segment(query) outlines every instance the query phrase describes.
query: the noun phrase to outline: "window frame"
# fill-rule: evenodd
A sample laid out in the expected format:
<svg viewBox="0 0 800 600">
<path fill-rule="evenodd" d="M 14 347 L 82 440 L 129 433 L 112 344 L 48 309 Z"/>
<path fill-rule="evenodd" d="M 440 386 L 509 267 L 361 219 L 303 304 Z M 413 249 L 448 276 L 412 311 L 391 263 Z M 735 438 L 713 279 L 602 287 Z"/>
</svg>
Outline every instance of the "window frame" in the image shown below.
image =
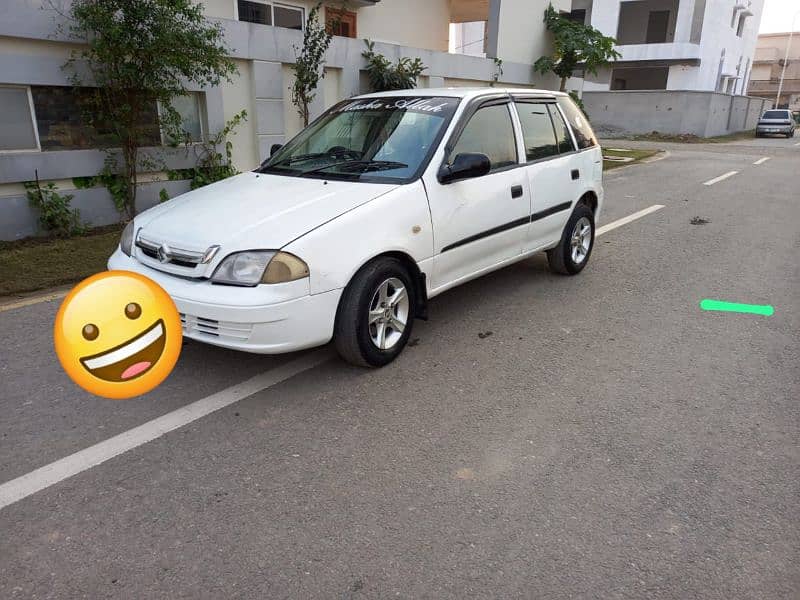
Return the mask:
<svg viewBox="0 0 800 600">
<path fill-rule="evenodd" d="M 483 177 L 517 168 L 525 165 L 520 156 L 519 138 L 521 134 L 521 130 L 516 112 L 510 105 L 514 103 L 510 95 L 504 93 L 487 97 L 482 96 L 471 101 L 464 110 L 444 147 L 444 157 L 440 166 L 439 171 L 446 165 L 450 165 L 450 158 L 464 130 L 473 117 L 480 109 L 498 105 L 505 105 L 508 111 L 514 137 L 515 150 L 517 159 L 516 163 L 493 169 Z"/>
<path fill-rule="evenodd" d="M 571 128 L 561 112 L 556 99 L 529 97 L 514 97 L 512 103 L 516 112 L 517 110 L 516 104 L 531 104 L 554 105 L 558 111 L 568 135 L 572 149 L 566 152 L 561 152 L 559 145 L 559 141 L 552 115 L 547 109 L 548 118 L 550 122 L 558 152 L 552 155 L 531 160 L 527 160 L 527 150 L 523 147 L 525 162 L 525 166 L 556 159 L 576 152 L 576 145 Z M 524 146 L 524 129 L 522 124 L 522 120 L 517 111 L 517 117 L 520 124 L 520 132 L 522 136 Z"/>
<path fill-rule="evenodd" d="M 0 88 L 9 89 L 25 89 L 28 103 L 28 107 L 35 138 L 36 148 L 12 149 L 0 149 L 0 154 L 27 153 L 42 152 L 37 121 L 34 106 L 31 89 L 30 85 L 0 84 Z"/>
<path fill-rule="evenodd" d="M 276 25 L 275 24 L 275 17 L 274 10 L 275 6 L 299 11 L 301 15 L 301 29 L 298 31 L 305 32 L 306 14 L 306 10 L 305 6 L 292 4 L 284 2 L 275 2 L 271 0 L 246 0 L 254 3 L 266 5 L 269 9 L 272 24 L 268 25 L 260 23 L 252 23 L 254 24 L 271 27 L 280 27 Z M 240 21 L 238 7 L 238 0 L 232 0 L 234 11 L 234 17 L 236 21 Z M 280 28 L 295 30 L 290 28 L 281 27 Z M 251 23 L 250 21 L 241 21 L 242 22 Z"/>
</svg>

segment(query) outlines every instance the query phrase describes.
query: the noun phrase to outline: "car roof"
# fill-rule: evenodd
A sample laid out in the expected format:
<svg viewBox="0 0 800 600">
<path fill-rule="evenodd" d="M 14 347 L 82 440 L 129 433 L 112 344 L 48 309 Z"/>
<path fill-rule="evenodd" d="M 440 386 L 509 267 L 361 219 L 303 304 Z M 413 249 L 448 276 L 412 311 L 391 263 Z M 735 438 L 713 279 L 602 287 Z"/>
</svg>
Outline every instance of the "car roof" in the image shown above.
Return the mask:
<svg viewBox="0 0 800 600">
<path fill-rule="evenodd" d="M 486 95 L 487 96 L 501 94 L 519 94 L 527 96 L 535 96 L 547 98 L 552 98 L 558 96 L 567 96 L 562 92 L 531 88 L 480 87 L 443 87 L 441 88 L 432 88 L 397 90 L 384 92 L 368 93 L 357 96 L 355 98 L 364 98 L 410 96 L 421 97 L 451 97 L 471 99 Z"/>
</svg>

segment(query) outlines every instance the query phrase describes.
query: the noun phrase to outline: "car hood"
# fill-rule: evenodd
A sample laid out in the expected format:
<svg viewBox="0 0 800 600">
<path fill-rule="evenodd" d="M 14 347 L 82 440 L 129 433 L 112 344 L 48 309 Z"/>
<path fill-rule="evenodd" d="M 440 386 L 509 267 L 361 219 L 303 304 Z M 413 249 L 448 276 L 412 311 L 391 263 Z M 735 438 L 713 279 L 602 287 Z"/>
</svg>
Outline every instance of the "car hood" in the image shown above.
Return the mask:
<svg viewBox="0 0 800 600">
<path fill-rule="evenodd" d="M 396 184 L 349 182 L 262 174 L 248 172 L 189 192 L 136 216 L 136 227 L 142 237 L 153 241 L 167 243 L 176 248 L 201 251 L 218 244 L 224 253 L 245 249 L 278 249 L 313 229 L 338 216 L 395 188 Z"/>
</svg>

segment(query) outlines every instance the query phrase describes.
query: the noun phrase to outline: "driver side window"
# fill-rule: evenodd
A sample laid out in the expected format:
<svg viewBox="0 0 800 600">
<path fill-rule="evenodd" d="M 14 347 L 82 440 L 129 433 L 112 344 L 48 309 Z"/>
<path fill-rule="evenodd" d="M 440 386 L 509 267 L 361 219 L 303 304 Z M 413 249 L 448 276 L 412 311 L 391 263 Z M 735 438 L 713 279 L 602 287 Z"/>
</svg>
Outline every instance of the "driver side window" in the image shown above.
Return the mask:
<svg viewBox="0 0 800 600">
<path fill-rule="evenodd" d="M 450 163 L 459 153 L 482 153 L 489 157 L 492 171 L 518 163 L 516 141 L 508 104 L 499 104 L 480 108 L 474 113 L 461 133 L 459 138 L 448 159 Z"/>
</svg>

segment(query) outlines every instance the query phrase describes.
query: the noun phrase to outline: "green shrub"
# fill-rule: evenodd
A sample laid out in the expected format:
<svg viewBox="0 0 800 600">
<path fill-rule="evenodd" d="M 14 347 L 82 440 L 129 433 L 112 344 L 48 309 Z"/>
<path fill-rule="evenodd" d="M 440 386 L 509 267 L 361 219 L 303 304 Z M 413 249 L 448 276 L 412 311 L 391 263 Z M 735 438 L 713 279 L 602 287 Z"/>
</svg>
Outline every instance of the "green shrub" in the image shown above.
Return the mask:
<svg viewBox="0 0 800 600">
<path fill-rule="evenodd" d="M 417 79 L 427 68 L 419 58 L 411 59 L 407 57 L 400 57 L 396 64 L 392 64 L 385 56 L 374 52 L 374 42 L 364 39 L 367 49 L 361 54 L 367 61 L 367 71 L 372 91 L 377 92 L 394 90 L 413 89 L 417 87 Z"/>
<path fill-rule="evenodd" d="M 30 203 L 39 213 L 39 224 L 43 230 L 57 237 L 68 237 L 85 233 L 86 227 L 81 223 L 79 210 L 71 208 L 70 204 L 74 196 L 70 194 L 65 195 L 59 194 L 54 183 L 49 182 L 43 186 L 40 184 L 37 176 L 36 180 L 23 183 Z"/>
</svg>

